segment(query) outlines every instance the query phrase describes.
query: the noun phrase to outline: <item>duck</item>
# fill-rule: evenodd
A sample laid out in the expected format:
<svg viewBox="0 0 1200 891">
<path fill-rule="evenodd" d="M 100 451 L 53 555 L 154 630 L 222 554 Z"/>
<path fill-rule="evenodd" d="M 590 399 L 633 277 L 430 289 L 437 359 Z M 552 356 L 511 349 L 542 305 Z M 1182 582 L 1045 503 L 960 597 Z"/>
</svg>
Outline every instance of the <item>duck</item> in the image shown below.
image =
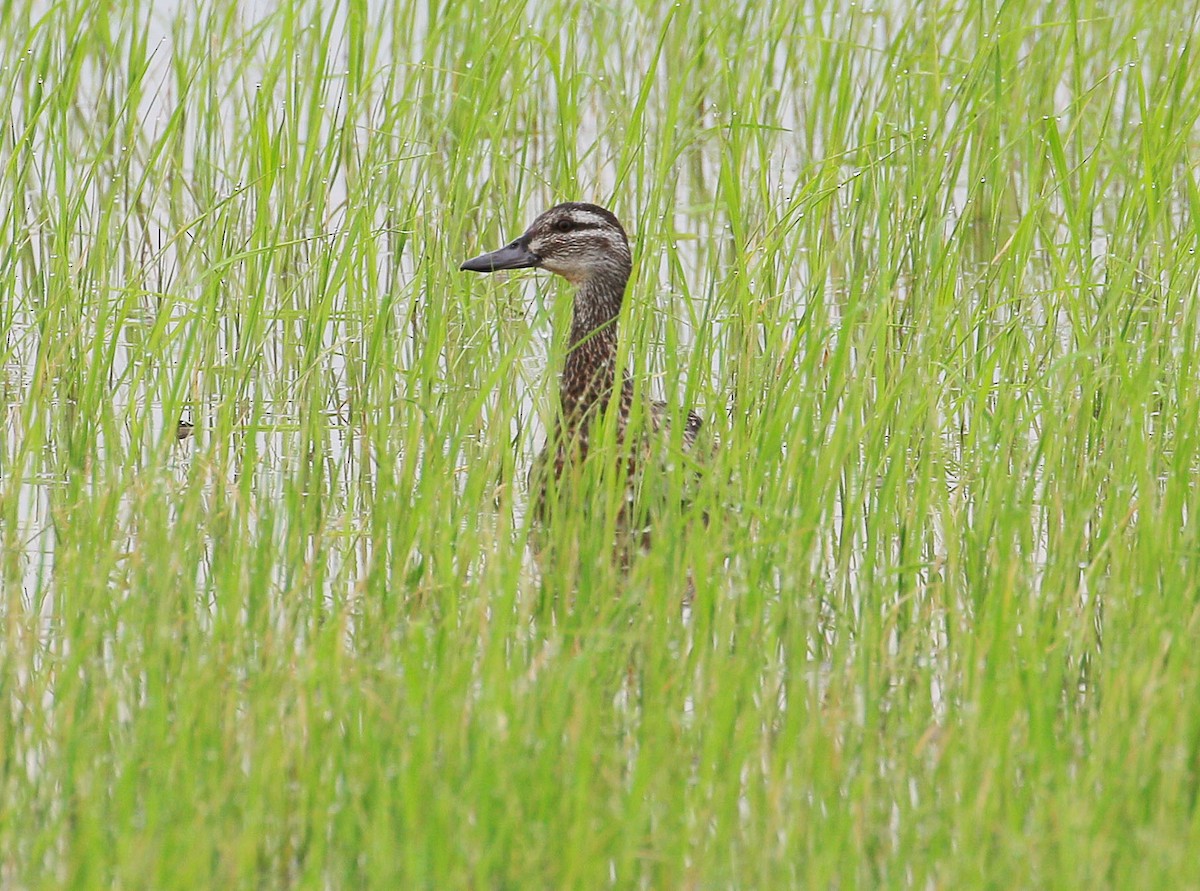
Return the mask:
<svg viewBox="0 0 1200 891">
<path fill-rule="evenodd" d="M 588 457 L 593 427 L 613 399 L 617 399 L 617 444 L 624 447 L 635 393 L 634 383 L 627 370 L 618 370 L 619 318 L 632 270 L 632 256 L 627 232 L 612 211 L 592 203 L 566 202 L 555 205 L 539 215 L 519 237 L 498 249 L 464 261 L 460 270 L 483 273 L 532 268 L 558 274 L 573 285 L 573 309 L 566 356 L 559 378 L 559 408 L 554 431 L 530 473 L 537 517 L 546 519 L 551 479 L 561 480 L 570 468 Z M 687 412 L 681 439 L 684 452 L 691 452 L 699 439 L 704 421 L 692 410 Z M 667 428 L 669 405 L 662 401 L 649 403 L 650 435 L 661 435 Z M 620 450 L 621 458 L 630 461 L 628 479 L 632 482 L 648 447 Z"/>
</svg>

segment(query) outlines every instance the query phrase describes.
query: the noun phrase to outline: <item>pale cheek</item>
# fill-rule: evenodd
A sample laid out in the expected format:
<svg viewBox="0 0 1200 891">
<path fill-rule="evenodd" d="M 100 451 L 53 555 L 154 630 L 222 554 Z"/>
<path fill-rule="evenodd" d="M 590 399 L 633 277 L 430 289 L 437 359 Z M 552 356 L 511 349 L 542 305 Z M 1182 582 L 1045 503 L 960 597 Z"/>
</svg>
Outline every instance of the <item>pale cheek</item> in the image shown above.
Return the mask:
<svg viewBox="0 0 1200 891">
<path fill-rule="evenodd" d="M 565 278 L 569 281 L 576 283 L 586 277 L 587 270 L 583 267 L 572 264 L 565 264 L 558 262 L 543 262 L 543 266 L 548 270 Z"/>
</svg>

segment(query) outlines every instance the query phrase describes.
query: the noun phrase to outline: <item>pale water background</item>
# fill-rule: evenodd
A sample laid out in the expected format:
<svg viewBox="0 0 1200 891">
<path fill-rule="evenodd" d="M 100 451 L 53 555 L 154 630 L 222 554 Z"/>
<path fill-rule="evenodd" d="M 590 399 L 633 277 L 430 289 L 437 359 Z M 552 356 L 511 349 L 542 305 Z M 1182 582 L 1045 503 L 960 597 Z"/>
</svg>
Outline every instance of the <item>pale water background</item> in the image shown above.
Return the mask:
<svg viewBox="0 0 1200 891">
<path fill-rule="evenodd" d="M 281 284 L 263 289 L 261 354 L 247 355 L 237 305 L 222 319 L 199 319 L 193 309 L 202 290 L 237 274 L 238 234 L 228 241 L 228 256 L 196 255 L 179 220 L 196 220 L 215 206 L 243 204 L 247 226 L 259 212 L 245 180 L 221 171 L 221 158 L 238 139 L 246 102 L 263 102 L 262 54 L 271 47 L 276 5 L 250 2 L 236 11 L 250 51 L 244 58 L 211 58 L 221 89 L 205 98 L 230 125 L 222 132 L 187 129 L 175 174 L 186 186 L 141 193 L 126 219 L 95 220 L 84 211 L 68 245 L 53 242 L 62 197 L 87 207 L 102 175 L 88 159 L 87 109 L 102 107 L 111 77 L 86 65 L 77 89 L 79 164 L 56 170 L 61 155 L 44 145 L 43 191 L 0 195 L 5 216 L 46 273 L 40 281 L 10 257 L 3 294 L 3 450 L 0 461 L 7 497 L 16 499 L 6 539 L 24 597 L 47 604 L 55 572 L 54 491 L 63 485 L 61 427 L 47 427 L 47 417 L 69 414 L 74 380 L 101 389 L 118 414 L 138 419 L 135 427 L 101 428 L 75 418 L 79 435 L 94 439 L 102 465 L 163 447 L 180 418 L 164 411 L 164 393 L 184 389 L 181 417 L 195 424 L 195 435 L 172 448 L 171 461 L 182 486 L 202 452 L 214 488 L 251 474 L 253 498 L 275 501 L 303 455 L 293 394 L 307 375 L 320 374 L 328 393 L 327 490 L 322 496 L 355 524 L 355 487 L 373 472 L 371 449 L 357 436 L 351 381 L 363 359 L 352 347 L 364 326 L 336 291 L 320 296 L 332 302 L 332 321 L 318 334 L 307 329 L 304 301 L 320 291 L 319 272 L 299 265 L 265 270 Z M 501 147 L 495 157 L 518 156 L 531 184 L 515 218 L 504 208 L 451 208 L 429 183 L 428 167 L 443 162 L 444 143 L 396 141 L 388 176 L 397 177 L 409 205 L 375 207 L 378 248 L 373 266 L 356 268 L 354 275 L 374 277 L 398 335 L 387 346 L 401 367 L 416 362 L 405 328 L 417 323 L 429 302 L 445 299 L 422 288 L 421 265 L 459 259 L 496 246 L 479 238 L 437 243 L 450 219 L 468 212 L 501 220 L 508 238 L 554 198 L 606 201 L 613 195 L 626 211 L 637 209 L 641 198 L 622 189 L 618 159 L 597 147 L 605 103 L 637 99 L 597 74 L 572 149 L 581 162 L 578 194 L 554 196 L 537 181 L 556 146 L 535 135 L 527 145 Z M 716 140 L 697 143 L 689 160 L 678 164 L 675 220 L 683 288 L 669 283 L 670 270 L 649 251 L 640 257 L 638 299 L 655 301 L 654 312 L 671 320 L 684 352 L 697 324 L 723 325 L 699 304 L 733 272 L 703 262 L 708 245 L 738 250 L 728 225 L 712 208 L 712 186 L 721 175 L 721 144 Z M 112 21 L 114 46 L 125 29 L 144 30 L 149 54 L 144 70 L 123 74 L 142 80 L 135 146 L 149 146 L 181 109 L 178 58 L 195 60 L 212 14 L 199 5 L 159 3 Z M 805 93 L 807 79 L 782 44 L 766 55 L 784 95 L 770 120 L 759 120 L 754 109 L 703 107 L 701 128 L 745 124 L 764 128 L 760 173 L 786 203 L 827 148 L 805 120 L 818 98 Z M 347 6 L 314 11 L 310 27 L 329 32 L 332 52 L 325 70 L 299 73 L 324 80 L 324 102 L 296 108 L 287 81 L 270 86 L 277 122 L 298 117 L 316 133 L 379 135 L 370 102 L 355 104 L 356 118 L 345 117 L 351 31 Z M 396 85 L 379 102 L 401 99 L 443 108 L 453 96 L 427 94 L 430 8 L 415 3 L 399 28 L 392 7 L 374 1 L 366 5 L 370 68 L 392 70 Z M 108 227 L 106 279 L 77 283 L 88 292 L 80 331 L 111 331 L 108 356 L 75 356 L 67 369 L 40 335 L 45 293 L 57 275 L 71 274 L 95 246 L 99 227 Z M 528 277 L 521 289 L 527 304 L 511 310 L 527 324 L 522 363 L 527 384 L 520 413 L 529 422 L 513 434 L 525 465 L 538 448 L 553 384 L 547 377 L 554 285 Z M 908 75 L 885 68 L 885 50 L 899 26 L 938 28 L 902 3 L 866 7 L 808 7 L 815 31 L 847 30 L 864 50 L 846 74 L 863 92 L 882 79 Z M 835 281 L 815 282 L 808 256 L 796 254 L 771 277 L 772 298 L 791 305 L 799 326 L 815 294 L 835 320 L 848 298 Z M 663 82 L 673 76 L 644 35 L 660 28 L 662 18 L 626 4 L 628 40 L 602 48 L 613 70 L 642 71 Z M 292 256 L 319 258 L 346 247 L 342 226 L 348 193 L 345 172 L 321 182 L 324 222 Z M 202 325 L 210 329 L 225 367 L 197 369 L 181 384 L 188 331 Z M 330 595 L 353 590 L 371 545 L 328 555 Z M 210 429 L 221 406 L 246 418 L 236 450 L 211 443 Z M 948 234 L 960 226 L 972 185 L 965 176 L 947 189 L 942 225 Z M 1090 246 L 1095 277 L 1102 280 L 1108 242 L 1100 219 Z M 660 345 L 641 370 L 660 396 L 664 362 Z M 1070 319 L 1028 311 L 1031 324 L 1060 326 L 1065 347 L 1071 335 Z M 166 331 L 174 349 L 150 353 L 143 347 L 150 330 Z M 1136 122 L 1140 108 L 1121 92 L 1113 112 Z M 305 340 L 320 344 L 317 366 L 297 357 Z M 526 9 L 531 35 L 542 27 L 543 8 L 534 3 Z M 1047 251 L 1070 237 L 1066 229 L 1045 234 Z M 802 200 L 787 209 L 795 226 L 805 226 Z M 940 140 L 957 125 L 953 118 L 937 122 Z M 1057 87 L 1064 108 L 1073 100 L 1070 83 Z M 975 282 L 960 281 L 961 300 L 971 301 Z M 131 533 L 125 517 L 111 530 L 115 539 Z M 1035 308 L 1038 269 L 1027 278 Z M 725 408 L 717 401 L 700 408 L 709 417 Z M 398 380 L 396 399 L 417 398 Z M 463 292 L 484 290 L 478 282 L 464 277 Z M 843 181 L 850 183 L 860 172 L 847 165 Z M 17 100 L 14 122 L 30 114 Z M 18 57 L 4 59 L 5 67 L 27 64 Z M 680 372 L 705 377 L 705 367 Z M 557 97 L 546 95 L 549 116 Z"/>
</svg>

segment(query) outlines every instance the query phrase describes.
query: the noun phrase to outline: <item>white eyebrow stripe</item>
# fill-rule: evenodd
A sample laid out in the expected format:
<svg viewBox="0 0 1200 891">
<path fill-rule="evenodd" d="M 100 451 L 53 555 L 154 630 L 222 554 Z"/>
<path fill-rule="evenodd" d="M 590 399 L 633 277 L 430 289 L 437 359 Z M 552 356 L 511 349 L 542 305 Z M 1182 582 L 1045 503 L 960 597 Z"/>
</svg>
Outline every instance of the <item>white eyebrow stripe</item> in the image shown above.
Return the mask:
<svg viewBox="0 0 1200 891">
<path fill-rule="evenodd" d="M 611 223 L 605 218 L 600 215 L 587 211 L 578 210 L 571 213 L 571 219 L 577 224 L 590 226 L 598 228 L 611 228 Z"/>
</svg>

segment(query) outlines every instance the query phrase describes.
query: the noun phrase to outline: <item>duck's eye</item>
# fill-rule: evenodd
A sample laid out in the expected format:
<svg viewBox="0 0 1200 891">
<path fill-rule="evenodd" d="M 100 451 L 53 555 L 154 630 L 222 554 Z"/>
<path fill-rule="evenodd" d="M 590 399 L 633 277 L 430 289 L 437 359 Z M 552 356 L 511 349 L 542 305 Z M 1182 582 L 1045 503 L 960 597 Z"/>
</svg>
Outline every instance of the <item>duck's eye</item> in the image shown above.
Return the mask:
<svg viewBox="0 0 1200 891">
<path fill-rule="evenodd" d="M 558 220 L 554 225 L 554 229 L 561 233 L 567 233 L 573 231 L 576 227 L 575 223 L 568 219 Z"/>
</svg>

